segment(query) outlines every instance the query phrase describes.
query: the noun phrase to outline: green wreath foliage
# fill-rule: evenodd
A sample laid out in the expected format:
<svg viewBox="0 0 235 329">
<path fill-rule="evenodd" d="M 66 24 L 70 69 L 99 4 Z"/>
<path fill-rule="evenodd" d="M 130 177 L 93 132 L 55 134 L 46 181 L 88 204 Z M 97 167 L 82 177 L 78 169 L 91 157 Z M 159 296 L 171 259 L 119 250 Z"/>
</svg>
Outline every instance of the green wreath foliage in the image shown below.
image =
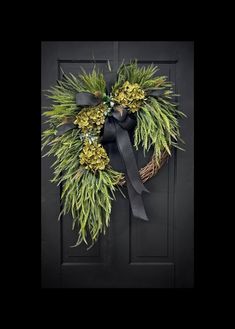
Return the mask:
<svg viewBox="0 0 235 329">
<path fill-rule="evenodd" d="M 176 147 L 181 149 L 178 144 L 179 141 L 183 142 L 180 137 L 179 118 L 186 115 L 178 110 L 174 98 L 178 96 L 174 93 L 172 82 L 168 81 L 166 76 L 156 75 L 159 67 L 152 65 L 145 67 L 139 67 L 137 61 L 132 61 L 128 64 L 122 64 L 117 71 L 117 79 L 111 90 L 110 94 L 106 94 L 106 83 L 103 73 L 94 67 L 91 73 L 87 73 L 83 70 L 81 75 L 64 74 L 63 79 L 57 82 L 56 86 L 47 91 L 47 95 L 52 101 L 51 107 L 43 113 L 47 120 L 48 128 L 42 133 L 42 150 L 47 146 L 47 151 L 44 156 L 52 155 L 56 158 L 53 164 L 54 174 L 52 181 L 62 185 L 61 199 L 63 207 L 59 217 L 66 214 L 71 213 L 73 220 L 73 229 L 78 229 L 78 237 L 74 247 L 82 242 L 94 244 L 102 232 L 104 235 L 110 223 L 111 205 L 112 201 L 115 197 L 115 191 L 120 188 L 118 184 L 124 174 L 116 171 L 109 165 L 109 158 L 100 140 L 100 134 L 106 118 L 112 110 L 113 103 L 127 107 L 136 118 L 137 123 L 134 132 L 134 148 L 138 150 L 140 145 L 146 153 L 152 148 L 157 165 L 166 150 L 170 156 L 172 148 Z M 102 98 L 102 103 L 93 107 L 83 107 L 76 104 L 76 96 L 77 92 L 88 92 Z M 66 122 L 74 122 L 78 128 L 70 130 L 61 136 L 57 136 L 57 128 Z M 149 90 L 163 90 L 162 94 L 158 97 L 147 96 Z"/>
</svg>

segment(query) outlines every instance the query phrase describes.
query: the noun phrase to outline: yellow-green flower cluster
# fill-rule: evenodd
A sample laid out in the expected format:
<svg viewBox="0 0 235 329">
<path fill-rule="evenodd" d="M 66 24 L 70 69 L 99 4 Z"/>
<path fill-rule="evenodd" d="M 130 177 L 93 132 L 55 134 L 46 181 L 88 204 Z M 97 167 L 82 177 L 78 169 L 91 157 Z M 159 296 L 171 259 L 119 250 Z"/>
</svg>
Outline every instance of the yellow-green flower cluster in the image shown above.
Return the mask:
<svg viewBox="0 0 235 329">
<path fill-rule="evenodd" d="M 109 162 L 110 161 L 107 154 L 105 150 L 101 144 L 95 141 L 91 143 L 87 140 L 85 140 L 82 151 L 79 155 L 80 160 L 80 164 L 85 166 L 86 169 L 89 169 L 93 171 L 100 170 L 104 170 L 106 166 Z"/>
<path fill-rule="evenodd" d="M 139 110 L 140 106 L 142 105 L 142 101 L 145 97 L 145 93 L 137 83 L 132 84 L 127 81 L 126 81 L 121 88 L 119 88 L 114 94 L 114 98 L 113 96 L 114 101 L 115 101 L 121 105 L 128 107 L 129 107 L 131 112 L 135 112 Z"/>
<path fill-rule="evenodd" d="M 103 127 L 105 120 L 105 111 L 107 110 L 107 106 L 105 104 L 101 104 L 99 105 L 94 107 L 90 107 L 82 109 L 78 114 L 75 121 L 74 120 L 74 124 L 77 124 L 84 134 L 87 133 L 92 132 L 96 134 L 99 134 L 102 127 Z"/>
</svg>

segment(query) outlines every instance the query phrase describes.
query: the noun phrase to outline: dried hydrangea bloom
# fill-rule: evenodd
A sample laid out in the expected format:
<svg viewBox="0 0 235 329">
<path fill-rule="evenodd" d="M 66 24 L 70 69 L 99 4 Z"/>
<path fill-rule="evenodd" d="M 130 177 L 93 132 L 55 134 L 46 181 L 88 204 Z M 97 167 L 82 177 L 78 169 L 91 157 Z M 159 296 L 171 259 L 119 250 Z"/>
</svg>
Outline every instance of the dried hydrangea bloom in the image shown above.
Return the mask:
<svg viewBox="0 0 235 329">
<path fill-rule="evenodd" d="M 84 167 L 87 169 L 89 169 L 93 171 L 100 170 L 104 170 L 107 165 L 110 161 L 106 152 L 102 145 L 96 142 L 97 141 L 90 143 L 87 139 L 84 143 L 83 149 L 79 155 L 80 159 L 80 164 L 85 166 Z"/>
<path fill-rule="evenodd" d="M 77 124 L 84 134 L 87 133 L 91 132 L 91 131 L 96 133 L 99 134 L 104 124 L 105 120 L 105 113 L 107 110 L 107 105 L 103 104 L 94 107 L 90 107 L 82 109 L 78 114 L 75 121 L 74 120 L 74 124 Z"/>
<path fill-rule="evenodd" d="M 145 98 L 145 93 L 137 83 L 132 84 L 127 81 L 126 81 L 121 88 L 119 88 L 114 94 L 114 98 L 113 96 L 114 101 L 115 101 L 121 105 L 130 108 L 130 112 L 135 112 L 141 107 L 143 99 Z"/>
</svg>

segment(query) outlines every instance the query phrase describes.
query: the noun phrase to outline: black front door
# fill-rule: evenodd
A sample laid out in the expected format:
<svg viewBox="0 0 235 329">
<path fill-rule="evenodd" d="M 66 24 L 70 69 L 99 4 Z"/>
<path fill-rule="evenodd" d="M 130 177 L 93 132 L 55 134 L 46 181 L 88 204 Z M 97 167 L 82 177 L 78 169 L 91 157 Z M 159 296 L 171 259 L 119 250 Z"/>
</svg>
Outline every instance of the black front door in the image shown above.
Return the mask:
<svg viewBox="0 0 235 329">
<path fill-rule="evenodd" d="M 42 42 L 42 90 L 50 89 L 60 77 L 62 68 L 65 73 L 79 74 L 82 66 L 86 71 L 92 70 L 95 59 L 97 67 L 101 68 L 108 80 L 110 76 L 107 64 L 108 59 L 113 70 L 116 70 L 123 60 L 127 63 L 131 59 L 137 59 L 140 65 L 157 64 L 160 69 L 159 74 L 168 76 L 175 84 L 176 92 L 180 94 L 180 109 L 189 117 L 180 122 L 182 138 L 186 143 L 186 152 L 175 150 L 172 156 L 157 175 L 146 183 L 146 187 L 151 193 L 144 196 L 144 201 L 150 221 L 144 222 L 132 217 L 128 200 L 117 193 L 117 199 L 113 204 L 110 228 L 94 247 L 87 251 L 84 245 L 74 248 L 69 247 L 74 244 L 76 238 L 75 233 L 71 231 L 72 221 L 70 216 L 63 217 L 59 223 L 57 219 L 60 211 L 60 188 L 49 182 L 53 175 L 53 171 L 50 167 L 54 159 L 46 157 L 42 159 L 42 287 L 47 288 L 87 288 L 97 287 L 102 288 L 127 288 L 158 288 L 193 287 L 193 156 L 193 142 L 194 138 L 193 119 L 193 42 Z M 137 155 L 139 167 L 146 163 L 140 151 Z M 49 106 L 50 102 L 42 93 L 42 106 Z M 44 123 L 41 129 L 46 129 Z"/>
</svg>

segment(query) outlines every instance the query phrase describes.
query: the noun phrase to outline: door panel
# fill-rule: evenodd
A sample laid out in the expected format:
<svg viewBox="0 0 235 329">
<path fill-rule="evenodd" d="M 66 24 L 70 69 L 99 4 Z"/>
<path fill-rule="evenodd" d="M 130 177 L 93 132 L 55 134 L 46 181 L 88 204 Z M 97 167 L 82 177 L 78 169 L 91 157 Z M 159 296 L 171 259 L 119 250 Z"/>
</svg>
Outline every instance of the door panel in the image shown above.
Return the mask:
<svg viewBox="0 0 235 329">
<path fill-rule="evenodd" d="M 156 288 L 193 287 L 193 42 L 42 42 L 42 89 L 47 89 L 62 77 L 62 72 L 76 74 L 80 72 L 82 66 L 87 72 L 92 70 L 94 59 L 97 67 L 102 70 L 108 83 L 113 77 L 107 66 L 108 59 L 114 71 L 125 58 L 125 62 L 137 58 L 140 65 L 157 64 L 160 69 L 159 74 L 168 76 L 175 84 L 175 91 L 181 93 L 180 104 L 180 109 L 187 114 L 188 119 L 181 122 L 182 137 L 186 142 L 186 152 L 174 151 L 172 156 L 157 175 L 145 184 L 150 193 L 144 196 L 144 202 L 150 221 L 146 222 L 133 218 L 130 209 L 129 202 L 117 192 L 117 200 L 113 202 L 110 227 L 105 236 L 101 237 L 95 246 L 88 251 L 84 245 L 74 248 L 70 248 L 76 241 L 76 232 L 71 232 L 72 222 L 71 216 L 67 215 L 58 223 L 60 189 L 48 181 L 52 176 L 51 165 L 54 159 L 42 158 L 42 287 L 58 287 L 107 288 L 111 287 Z M 139 168 L 145 165 L 151 156 L 151 152 L 144 157 L 141 150 L 135 153 Z M 48 101 L 42 94 L 42 106 L 48 106 Z M 111 163 L 118 169 L 121 164 L 111 159 Z M 125 187 L 123 192 L 127 195 Z"/>
</svg>

